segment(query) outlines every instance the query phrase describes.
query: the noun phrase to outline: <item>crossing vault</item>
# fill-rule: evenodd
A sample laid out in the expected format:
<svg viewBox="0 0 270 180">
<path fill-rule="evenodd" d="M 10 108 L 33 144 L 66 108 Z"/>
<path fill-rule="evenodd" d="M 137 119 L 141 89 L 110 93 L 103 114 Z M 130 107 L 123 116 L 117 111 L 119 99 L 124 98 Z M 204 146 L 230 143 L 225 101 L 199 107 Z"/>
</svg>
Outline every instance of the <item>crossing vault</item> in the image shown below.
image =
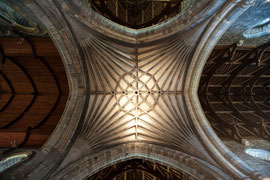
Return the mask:
<svg viewBox="0 0 270 180">
<path fill-rule="evenodd" d="M 70 92 L 69 98 L 65 110 L 59 123 L 51 137 L 31 161 L 14 172 L 10 177 L 22 179 L 82 179 L 87 178 L 101 170 L 115 164 L 133 159 L 142 159 L 159 163 L 174 168 L 198 179 L 262 179 L 261 175 L 246 165 L 239 159 L 221 142 L 212 129 L 201 108 L 197 93 L 200 77 L 205 63 L 214 46 L 219 38 L 232 22 L 255 2 L 251 0 L 199 0 L 187 11 L 159 24 L 142 29 L 131 29 L 115 23 L 98 14 L 79 0 L 59 0 L 55 1 L 47 0 L 30 0 L 22 3 L 37 15 L 47 28 L 62 58 L 68 76 Z"/>
</svg>

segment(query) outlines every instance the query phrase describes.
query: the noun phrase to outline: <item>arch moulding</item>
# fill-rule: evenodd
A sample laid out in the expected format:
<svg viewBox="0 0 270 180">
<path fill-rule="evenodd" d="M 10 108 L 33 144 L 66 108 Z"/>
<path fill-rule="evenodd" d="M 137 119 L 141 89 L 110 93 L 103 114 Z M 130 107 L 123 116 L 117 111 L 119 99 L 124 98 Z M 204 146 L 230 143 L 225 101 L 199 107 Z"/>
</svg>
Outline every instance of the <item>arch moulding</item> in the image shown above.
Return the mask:
<svg viewBox="0 0 270 180">
<path fill-rule="evenodd" d="M 78 0 L 60 0 L 56 1 L 42 0 L 23 1 L 23 4 L 37 15 L 47 28 L 62 58 L 69 82 L 70 92 L 69 99 L 61 119 L 54 132 L 46 143 L 31 161 L 9 176 L 22 179 L 52 179 L 71 178 L 78 179 L 87 177 L 101 169 L 122 161 L 134 158 L 149 159 L 179 169 L 199 179 L 261 179 L 261 175 L 246 165 L 224 146 L 210 126 L 201 108 L 197 93 L 201 73 L 208 57 L 219 38 L 225 31 L 254 1 L 246 0 L 199 0 L 186 12 L 164 23 L 138 30 L 125 28 L 112 22 L 98 14 Z M 121 98 L 128 97 L 130 92 L 128 88 L 139 84 L 142 83 L 149 95 L 143 95 L 144 90 L 138 88 L 134 92 L 139 91 L 140 95 L 130 95 L 138 98 L 134 105 L 137 113 L 132 115 L 132 109 L 126 110 L 120 102 Z M 139 80 L 143 76 L 153 79 L 155 86 L 149 85 L 148 81 Z M 148 111 L 143 110 L 140 98 L 150 106 Z M 128 77 L 132 79 L 125 88 L 119 81 L 128 82 Z M 109 108 L 114 115 L 110 115 L 104 107 Z M 155 103 L 147 102 L 149 97 L 153 98 Z M 117 88 L 125 92 L 120 95 Z M 161 67 L 156 64 L 165 63 Z M 152 58 L 158 56 L 162 58 Z M 108 81 L 110 77 L 115 77 Z"/>
</svg>

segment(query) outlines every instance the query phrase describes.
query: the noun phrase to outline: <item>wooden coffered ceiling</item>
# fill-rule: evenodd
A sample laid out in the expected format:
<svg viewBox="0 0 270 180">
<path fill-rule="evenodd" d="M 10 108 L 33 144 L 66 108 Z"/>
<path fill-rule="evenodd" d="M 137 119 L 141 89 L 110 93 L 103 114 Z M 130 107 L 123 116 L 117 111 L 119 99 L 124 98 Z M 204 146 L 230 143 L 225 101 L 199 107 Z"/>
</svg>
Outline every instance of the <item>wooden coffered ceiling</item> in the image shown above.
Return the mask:
<svg viewBox="0 0 270 180">
<path fill-rule="evenodd" d="M 216 47 L 213 51 L 204 68 L 200 82 L 199 95 L 203 109 L 209 121 L 216 132 L 221 138 L 239 140 L 247 138 L 261 138 L 269 140 L 270 138 L 270 57 L 269 44 L 267 44 L 256 48 L 245 48 L 234 45 L 226 47 Z"/>
<path fill-rule="evenodd" d="M 89 177 L 88 180 L 110 179 L 117 180 L 162 180 L 166 179 L 175 180 L 196 180 L 193 177 L 183 172 L 176 170 L 164 165 L 157 163 L 145 160 L 139 159 L 134 159 L 126 161 L 125 161 L 106 168 Z"/>
<path fill-rule="evenodd" d="M 104 0 L 85 0 L 86 3 L 97 12 L 107 18 L 119 24 L 136 29 L 147 27 L 167 20 L 176 15 L 184 10 L 183 0 Z"/>
<path fill-rule="evenodd" d="M 0 147 L 24 147 L 22 146 L 38 147 L 42 146 L 46 141 L 54 129 L 58 122 L 64 109 L 68 96 L 69 91 L 67 79 L 61 59 L 52 41 L 48 38 L 35 38 L 31 39 L 15 38 L 1 38 L 0 41 L 0 80 L 0 91 Z"/>
</svg>

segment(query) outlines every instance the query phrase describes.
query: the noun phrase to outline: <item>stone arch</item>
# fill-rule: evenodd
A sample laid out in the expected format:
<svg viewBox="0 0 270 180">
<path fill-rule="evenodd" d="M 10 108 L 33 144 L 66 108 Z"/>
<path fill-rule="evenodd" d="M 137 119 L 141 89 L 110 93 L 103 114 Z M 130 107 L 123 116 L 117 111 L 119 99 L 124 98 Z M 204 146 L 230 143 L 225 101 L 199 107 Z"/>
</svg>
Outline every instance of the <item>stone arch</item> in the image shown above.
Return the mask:
<svg viewBox="0 0 270 180">
<path fill-rule="evenodd" d="M 199 159 L 180 152 L 159 146 L 155 145 L 149 145 L 142 143 L 131 143 L 129 144 L 121 145 L 104 150 L 101 152 L 85 155 L 78 160 L 71 162 L 67 161 L 62 163 L 61 167 L 65 167 L 54 173 L 50 178 L 57 179 L 63 179 L 67 178 L 76 179 L 84 179 L 105 168 L 121 162 L 133 159 L 143 159 L 162 164 L 184 172 L 190 175 L 199 179 L 225 179 L 229 178 L 223 171 L 208 163 L 204 161 Z M 70 153 L 77 153 L 77 151 L 70 150 Z"/>
<path fill-rule="evenodd" d="M 195 134 L 199 135 L 202 146 L 217 167 L 225 170 L 223 171 L 231 177 L 228 177 L 221 171 L 209 164 L 205 165 L 202 171 L 206 173 L 206 168 L 215 169 L 209 173 L 216 177 L 221 176 L 225 179 L 234 178 L 260 178 L 259 175 L 243 163 L 228 150 L 217 137 L 211 128 L 201 109 L 197 95 L 197 91 L 201 73 L 207 57 L 218 39 L 230 24 L 250 5 L 252 1 L 237 1 L 233 0 L 229 2 L 224 1 L 199 1 L 193 12 L 187 12 L 197 18 L 190 20 L 178 16 L 163 24 L 148 28 L 147 30 L 136 31 L 119 27 L 87 9 L 78 1 L 61 1 L 57 2 L 47 1 L 39 1 L 27 2 L 26 5 L 38 15 L 49 31 L 61 55 L 68 76 L 70 88 L 70 97 L 63 115 L 56 129 L 49 140 L 33 160 L 31 165 L 22 167 L 20 171 L 16 172 L 13 177 L 26 177 L 30 179 L 37 177 L 49 178 L 51 173 L 55 170 L 68 155 L 70 149 L 76 139 L 86 115 L 89 101 L 89 81 L 84 59 L 85 55 L 82 51 L 78 39 L 75 34 L 76 28 L 66 19 L 70 18 L 79 20 L 84 23 L 96 28 L 97 31 L 104 33 L 108 32 L 110 38 L 131 42 L 143 43 L 163 38 L 187 28 L 191 28 L 196 24 L 203 22 L 208 26 L 202 26 L 202 35 L 197 33 L 197 45 L 190 49 L 194 52 L 191 62 L 187 63 L 189 67 L 185 75 L 185 80 L 183 85 L 185 105 L 185 109 L 188 113 L 189 118 L 186 119 L 191 122 L 196 130 Z M 85 166 L 86 162 L 82 159 L 78 159 L 77 163 Z M 157 153 L 148 160 L 153 160 L 161 154 Z M 196 162 L 196 158 L 191 156 L 191 163 Z M 167 149 L 175 153 L 179 151 L 171 149 Z M 132 158 L 140 156 L 135 153 Z M 84 16 L 87 10 L 89 16 Z M 74 4 L 75 10 L 70 8 Z M 142 154 L 148 154 L 144 150 Z M 216 17 L 211 17 L 214 13 Z M 162 156 L 165 162 L 165 156 Z M 172 157 L 167 160 L 173 160 Z M 187 23 L 182 26 L 183 22 Z M 153 36 L 148 35 L 153 33 Z"/>
</svg>

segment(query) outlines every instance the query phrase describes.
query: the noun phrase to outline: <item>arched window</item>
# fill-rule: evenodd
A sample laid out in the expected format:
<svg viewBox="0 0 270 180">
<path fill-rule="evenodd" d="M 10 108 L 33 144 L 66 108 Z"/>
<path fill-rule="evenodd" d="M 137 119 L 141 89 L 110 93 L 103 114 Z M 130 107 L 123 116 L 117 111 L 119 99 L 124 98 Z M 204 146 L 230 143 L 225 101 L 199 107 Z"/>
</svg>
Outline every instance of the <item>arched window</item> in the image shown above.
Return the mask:
<svg viewBox="0 0 270 180">
<path fill-rule="evenodd" d="M 263 160 L 270 161 L 270 151 L 263 150 L 261 149 L 247 148 L 245 151 L 245 153 L 252 156 L 256 158 L 259 158 Z"/>
<path fill-rule="evenodd" d="M 251 38 L 259 37 L 265 35 L 270 34 L 270 18 L 267 18 L 262 21 L 261 21 L 254 26 L 246 30 L 243 34 L 244 37 L 248 39 Z"/>
<path fill-rule="evenodd" d="M 30 152 L 22 152 L 24 153 L 19 153 L 11 155 L 2 159 L 1 161 L 0 159 L 0 173 L 13 166 L 24 161 L 24 160 L 28 159 L 31 154 Z"/>
</svg>

